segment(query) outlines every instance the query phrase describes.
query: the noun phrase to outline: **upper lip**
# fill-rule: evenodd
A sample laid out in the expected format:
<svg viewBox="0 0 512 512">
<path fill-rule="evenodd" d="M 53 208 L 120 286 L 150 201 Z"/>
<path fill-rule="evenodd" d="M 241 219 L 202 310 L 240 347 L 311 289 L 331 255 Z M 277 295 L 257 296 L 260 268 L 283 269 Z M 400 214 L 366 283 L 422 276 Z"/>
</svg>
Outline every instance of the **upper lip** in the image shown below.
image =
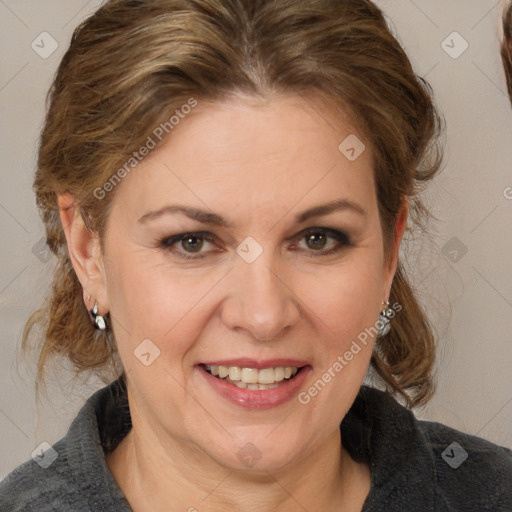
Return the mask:
<svg viewBox="0 0 512 512">
<path fill-rule="evenodd" d="M 277 358 L 262 360 L 258 360 L 250 358 L 238 358 L 236 359 L 223 359 L 201 362 L 200 365 L 221 366 L 231 367 L 252 368 L 259 369 L 281 367 L 295 367 L 300 368 L 309 364 L 307 361 L 303 360 L 284 358 Z"/>
</svg>

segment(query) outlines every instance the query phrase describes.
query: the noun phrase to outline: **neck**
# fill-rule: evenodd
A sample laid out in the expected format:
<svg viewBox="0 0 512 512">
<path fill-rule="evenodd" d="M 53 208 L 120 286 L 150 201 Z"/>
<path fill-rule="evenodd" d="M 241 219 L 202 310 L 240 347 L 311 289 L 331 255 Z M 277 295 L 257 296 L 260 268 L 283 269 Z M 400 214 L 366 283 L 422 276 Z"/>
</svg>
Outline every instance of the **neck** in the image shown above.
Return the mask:
<svg viewBox="0 0 512 512">
<path fill-rule="evenodd" d="M 195 447 L 174 441 L 170 445 L 161 442 L 162 436 L 152 436 L 150 432 L 140 435 L 135 423 L 133 428 L 112 454 L 107 455 L 107 463 L 128 500 L 134 512 L 145 511 L 157 512 L 170 510 L 218 512 L 228 510 L 243 510 L 249 512 L 277 511 L 288 512 L 299 510 L 328 510 L 360 511 L 369 490 L 369 471 L 367 466 L 355 463 L 341 445 L 340 432 L 336 430 L 316 452 L 297 457 L 293 464 L 275 471 L 257 471 L 253 468 L 244 472 L 231 470 L 218 464 L 202 451 Z"/>
</svg>

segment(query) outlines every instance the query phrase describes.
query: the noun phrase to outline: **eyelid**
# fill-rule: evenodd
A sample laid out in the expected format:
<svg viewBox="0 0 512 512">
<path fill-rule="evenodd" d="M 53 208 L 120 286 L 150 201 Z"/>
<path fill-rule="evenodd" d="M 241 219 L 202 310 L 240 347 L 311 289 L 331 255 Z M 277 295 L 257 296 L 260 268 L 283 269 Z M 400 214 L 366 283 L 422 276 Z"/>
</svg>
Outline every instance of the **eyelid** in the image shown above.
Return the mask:
<svg viewBox="0 0 512 512">
<path fill-rule="evenodd" d="M 187 231 L 161 239 L 159 244 L 163 249 L 178 255 L 178 257 L 189 260 L 203 258 L 209 253 L 207 252 L 190 253 L 185 251 L 179 251 L 172 248 L 177 244 L 188 237 L 195 237 L 200 238 L 210 243 L 214 243 L 217 237 L 210 232 L 206 231 Z"/>
<path fill-rule="evenodd" d="M 334 238 L 338 240 L 344 240 L 347 244 L 351 243 L 351 239 L 349 235 L 345 232 L 338 229 L 323 227 L 311 227 L 305 229 L 295 236 L 294 239 L 301 238 L 305 235 L 312 233 L 323 233 Z"/>
<path fill-rule="evenodd" d="M 196 237 L 205 239 L 206 241 L 213 242 L 217 237 L 210 232 L 206 231 L 185 231 L 187 232 L 182 232 L 175 235 L 164 237 L 161 241 L 162 244 L 171 246 L 175 243 L 187 238 L 188 237 Z"/>
</svg>

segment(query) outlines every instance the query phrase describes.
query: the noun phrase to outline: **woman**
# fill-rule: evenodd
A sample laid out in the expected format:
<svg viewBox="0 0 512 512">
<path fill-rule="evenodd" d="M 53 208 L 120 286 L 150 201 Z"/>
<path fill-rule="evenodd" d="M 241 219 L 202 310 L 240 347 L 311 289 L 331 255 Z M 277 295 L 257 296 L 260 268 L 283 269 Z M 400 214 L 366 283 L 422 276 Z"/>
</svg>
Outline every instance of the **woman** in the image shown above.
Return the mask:
<svg viewBox="0 0 512 512">
<path fill-rule="evenodd" d="M 510 510 L 511 451 L 439 424 L 416 420 L 409 408 L 425 403 L 433 394 L 434 339 L 429 323 L 415 298 L 399 260 L 399 247 L 409 216 L 419 227 L 428 213 L 417 195 L 439 170 L 440 152 L 436 142 L 441 124 L 426 83 L 415 75 L 405 54 L 388 29 L 379 9 L 367 0 L 313 0 L 302 2 L 226 0 L 111 0 L 77 29 L 50 91 L 47 117 L 41 140 L 35 188 L 51 248 L 60 260 L 49 304 L 27 324 L 26 335 L 37 322 L 46 328 L 37 375 L 42 378 L 47 357 L 63 353 L 81 370 L 103 370 L 110 361 L 120 376 L 88 400 L 63 439 L 11 473 L 0 485 L 1 510 L 268 511 L 323 510 L 367 511 Z M 361 385 L 370 365 L 386 386 L 387 392 Z"/>
</svg>

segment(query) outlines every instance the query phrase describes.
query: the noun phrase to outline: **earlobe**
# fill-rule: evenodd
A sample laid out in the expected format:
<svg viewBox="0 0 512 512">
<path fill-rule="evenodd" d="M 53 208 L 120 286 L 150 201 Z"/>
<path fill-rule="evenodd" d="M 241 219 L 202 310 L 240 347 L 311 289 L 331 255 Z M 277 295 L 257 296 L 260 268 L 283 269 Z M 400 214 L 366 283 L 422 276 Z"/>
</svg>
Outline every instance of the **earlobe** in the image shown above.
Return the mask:
<svg viewBox="0 0 512 512">
<path fill-rule="evenodd" d="M 98 235 L 87 228 L 80 212 L 80 207 L 72 194 L 58 194 L 58 203 L 61 222 L 66 239 L 70 259 L 76 274 L 83 288 L 86 307 L 90 309 L 95 305 L 91 302 L 98 302 L 98 309 L 100 314 L 105 314 L 109 309 L 107 298 L 103 262 Z"/>
</svg>

